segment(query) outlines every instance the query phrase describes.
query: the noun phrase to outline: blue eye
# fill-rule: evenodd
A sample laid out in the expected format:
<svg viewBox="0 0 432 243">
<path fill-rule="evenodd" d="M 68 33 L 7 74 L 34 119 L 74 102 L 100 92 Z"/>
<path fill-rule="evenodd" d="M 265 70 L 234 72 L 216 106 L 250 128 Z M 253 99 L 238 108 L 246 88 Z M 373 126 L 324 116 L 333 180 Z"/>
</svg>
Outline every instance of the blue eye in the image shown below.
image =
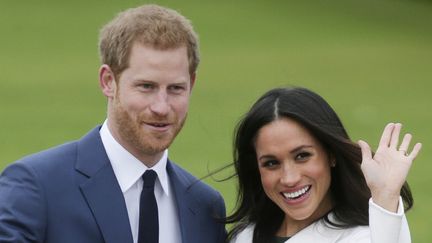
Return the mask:
<svg viewBox="0 0 432 243">
<path fill-rule="evenodd" d="M 184 86 L 180 85 L 172 85 L 174 86 L 170 86 L 169 89 L 171 92 L 175 93 L 179 93 L 183 92 L 186 88 Z"/>
<path fill-rule="evenodd" d="M 149 89 L 153 89 L 154 87 L 154 85 L 150 83 L 143 83 L 139 85 L 141 88 L 148 90 Z"/>
</svg>

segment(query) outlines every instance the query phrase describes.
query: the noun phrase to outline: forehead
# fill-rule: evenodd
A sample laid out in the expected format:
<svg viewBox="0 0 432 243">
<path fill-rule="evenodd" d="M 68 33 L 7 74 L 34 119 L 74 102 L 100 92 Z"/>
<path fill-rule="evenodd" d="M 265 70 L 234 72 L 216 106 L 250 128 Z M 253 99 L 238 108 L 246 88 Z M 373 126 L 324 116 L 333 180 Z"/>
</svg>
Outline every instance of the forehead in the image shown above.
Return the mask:
<svg viewBox="0 0 432 243">
<path fill-rule="evenodd" d="M 177 48 L 164 50 L 157 49 L 150 46 L 143 45 L 139 43 L 135 43 L 132 47 L 128 66 L 121 74 L 120 78 L 130 80 L 145 80 L 159 82 L 185 82 L 190 80 L 189 65 L 187 55 L 187 51 L 185 46 L 181 46 Z"/>
<path fill-rule="evenodd" d="M 130 64 L 137 62 L 145 62 L 149 64 L 156 63 L 171 61 L 172 63 L 179 62 L 183 64 L 188 64 L 188 60 L 187 47 L 183 45 L 176 47 L 163 49 L 154 47 L 149 45 L 145 45 L 135 41 L 131 48 L 129 60 Z"/>
<path fill-rule="evenodd" d="M 285 117 L 276 120 L 262 127 L 258 132 L 256 139 L 256 149 L 276 148 L 280 148 L 293 147 L 304 145 L 317 145 L 318 142 L 314 136 L 302 125 L 298 122 L 290 118 L 285 118 Z"/>
</svg>

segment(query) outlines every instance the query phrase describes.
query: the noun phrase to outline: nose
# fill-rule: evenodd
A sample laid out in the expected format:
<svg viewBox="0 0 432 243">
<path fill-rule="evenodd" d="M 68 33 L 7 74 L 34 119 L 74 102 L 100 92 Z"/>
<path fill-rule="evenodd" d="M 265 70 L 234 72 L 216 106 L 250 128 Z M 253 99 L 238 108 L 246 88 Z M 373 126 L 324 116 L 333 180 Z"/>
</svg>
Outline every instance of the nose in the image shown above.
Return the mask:
<svg viewBox="0 0 432 243">
<path fill-rule="evenodd" d="M 281 184 L 288 187 L 292 187 L 297 185 L 300 181 L 301 177 L 301 173 L 300 172 L 295 166 L 289 165 L 285 166 L 284 166 L 281 172 L 280 180 Z"/>
<path fill-rule="evenodd" d="M 165 91 L 161 90 L 153 97 L 153 101 L 151 102 L 150 109 L 153 113 L 159 116 L 166 116 L 168 113 L 170 108 L 169 104 L 168 97 L 167 93 Z"/>
</svg>

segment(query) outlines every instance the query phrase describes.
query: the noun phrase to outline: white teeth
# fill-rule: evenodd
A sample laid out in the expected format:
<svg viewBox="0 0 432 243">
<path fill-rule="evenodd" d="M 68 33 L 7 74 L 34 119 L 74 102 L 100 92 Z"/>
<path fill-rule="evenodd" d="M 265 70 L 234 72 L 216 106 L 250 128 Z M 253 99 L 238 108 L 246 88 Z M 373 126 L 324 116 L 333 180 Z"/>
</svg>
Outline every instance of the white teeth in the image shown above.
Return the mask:
<svg viewBox="0 0 432 243">
<path fill-rule="evenodd" d="M 164 124 L 160 124 L 154 123 L 151 125 L 158 127 L 163 127 L 166 125 Z"/>
<path fill-rule="evenodd" d="M 307 186 L 295 192 L 287 193 L 283 193 L 284 197 L 290 199 L 296 198 L 304 194 L 309 190 L 310 186 Z"/>
</svg>

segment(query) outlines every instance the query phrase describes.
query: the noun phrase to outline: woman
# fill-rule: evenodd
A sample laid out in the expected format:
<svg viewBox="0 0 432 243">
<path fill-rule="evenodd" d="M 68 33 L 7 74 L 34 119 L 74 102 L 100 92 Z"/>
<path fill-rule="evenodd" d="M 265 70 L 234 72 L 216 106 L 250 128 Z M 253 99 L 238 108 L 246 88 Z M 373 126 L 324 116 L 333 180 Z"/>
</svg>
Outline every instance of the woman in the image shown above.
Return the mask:
<svg viewBox="0 0 432 243">
<path fill-rule="evenodd" d="M 385 127 L 376 153 L 372 154 L 369 146 L 365 141 L 352 142 L 335 112 L 322 97 L 304 88 L 285 89 L 281 88 L 271 90 L 262 96 L 252 107 L 239 124 L 236 131 L 234 159 L 235 167 L 239 182 L 239 192 L 237 208 L 227 221 L 235 224 L 229 235 L 229 240 L 236 243 L 259 242 L 267 243 L 272 242 L 342 242 L 405 243 L 411 241 L 403 206 L 408 210 L 413 204 L 411 193 L 405 180 L 412 162 L 420 150 L 422 144 L 417 143 L 409 154 L 408 149 L 412 135 L 406 134 L 399 146 L 400 124 L 390 123 Z"/>
</svg>

